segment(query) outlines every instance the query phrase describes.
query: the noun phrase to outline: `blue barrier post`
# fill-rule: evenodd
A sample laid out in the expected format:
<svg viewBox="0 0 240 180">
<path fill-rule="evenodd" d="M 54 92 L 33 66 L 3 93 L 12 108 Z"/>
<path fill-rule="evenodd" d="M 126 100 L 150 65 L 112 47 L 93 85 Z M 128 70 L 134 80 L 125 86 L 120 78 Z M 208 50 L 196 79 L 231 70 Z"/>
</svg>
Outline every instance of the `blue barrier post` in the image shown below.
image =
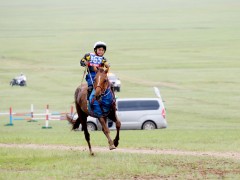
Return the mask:
<svg viewBox="0 0 240 180">
<path fill-rule="evenodd" d="M 13 121 L 12 113 L 12 109 L 11 106 L 9 112 L 11 113 L 9 115 L 9 119 L 10 123 L 5 125 L 6 126 L 13 126 L 12 119 Z"/>
</svg>

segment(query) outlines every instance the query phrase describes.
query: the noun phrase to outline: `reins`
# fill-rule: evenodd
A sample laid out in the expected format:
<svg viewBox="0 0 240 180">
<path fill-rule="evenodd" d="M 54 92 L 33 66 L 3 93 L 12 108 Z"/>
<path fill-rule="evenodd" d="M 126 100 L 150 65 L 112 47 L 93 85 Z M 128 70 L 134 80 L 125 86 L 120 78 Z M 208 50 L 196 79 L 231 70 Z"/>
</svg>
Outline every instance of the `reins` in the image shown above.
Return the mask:
<svg viewBox="0 0 240 180">
<path fill-rule="evenodd" d="M 81 86 L 82 86 L 83 80 L 85 76 L 87 68 L 87 67 L 86 65 L 83 75 L 81 82 Z"/>
</svg>

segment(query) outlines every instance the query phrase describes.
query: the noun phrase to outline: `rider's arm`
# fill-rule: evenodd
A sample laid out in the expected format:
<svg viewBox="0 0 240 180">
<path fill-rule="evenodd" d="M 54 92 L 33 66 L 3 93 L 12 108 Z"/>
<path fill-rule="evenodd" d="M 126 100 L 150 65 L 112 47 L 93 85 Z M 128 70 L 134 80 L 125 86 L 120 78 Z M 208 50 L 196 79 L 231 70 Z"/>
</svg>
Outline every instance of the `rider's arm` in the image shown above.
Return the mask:
<svg viewBox="0 0 240 180">
<path fill-rule="evenodd" d="M 102 62 L 103 66 L 104 67 L 109 68 L 110 66 L 110 65 L 107 60 L 106 58 L 103 58 Z"/>
<path fill-rule="evenodd" d="M 90 59 L 91 58 L 89 53 L 87 54 L 83 55 L 85 56 L 80 60 L 80 65 L 84 67 L 89 63 Z"/>
</svg>

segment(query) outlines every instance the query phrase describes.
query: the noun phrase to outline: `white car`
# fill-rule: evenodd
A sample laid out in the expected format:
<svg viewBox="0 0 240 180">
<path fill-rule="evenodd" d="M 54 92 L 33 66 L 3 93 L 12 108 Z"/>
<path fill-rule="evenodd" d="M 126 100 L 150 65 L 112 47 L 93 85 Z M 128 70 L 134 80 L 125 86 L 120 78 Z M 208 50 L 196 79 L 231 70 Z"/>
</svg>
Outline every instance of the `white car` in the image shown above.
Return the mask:
<svg viewBox="0 0 240 180">
<path fill-rule="evenodd" d="M 113 87 L 115 91 L 120 92 L 121 86 L 121 82 L 119 78 L 114 74 L 112 73 L 108 73 L 108 78 L 110 82 L 111 82 Z"/>
</svg>

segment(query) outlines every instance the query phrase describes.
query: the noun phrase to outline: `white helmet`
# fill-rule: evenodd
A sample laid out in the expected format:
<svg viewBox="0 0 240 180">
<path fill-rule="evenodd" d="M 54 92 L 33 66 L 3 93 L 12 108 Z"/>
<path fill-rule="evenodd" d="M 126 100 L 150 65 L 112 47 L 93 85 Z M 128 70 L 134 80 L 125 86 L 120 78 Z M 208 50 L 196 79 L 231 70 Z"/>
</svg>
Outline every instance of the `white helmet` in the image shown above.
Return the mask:
<svg viewBox="0 0 240 180">
<path fill-rule="evenodd" d="M 101 41 L 99 41 L 95 43 L 94 46 L 94 51 L 98 48 L 103 47 L 106 52 L 107 47 L 106 43 Z"/>
</svg>

